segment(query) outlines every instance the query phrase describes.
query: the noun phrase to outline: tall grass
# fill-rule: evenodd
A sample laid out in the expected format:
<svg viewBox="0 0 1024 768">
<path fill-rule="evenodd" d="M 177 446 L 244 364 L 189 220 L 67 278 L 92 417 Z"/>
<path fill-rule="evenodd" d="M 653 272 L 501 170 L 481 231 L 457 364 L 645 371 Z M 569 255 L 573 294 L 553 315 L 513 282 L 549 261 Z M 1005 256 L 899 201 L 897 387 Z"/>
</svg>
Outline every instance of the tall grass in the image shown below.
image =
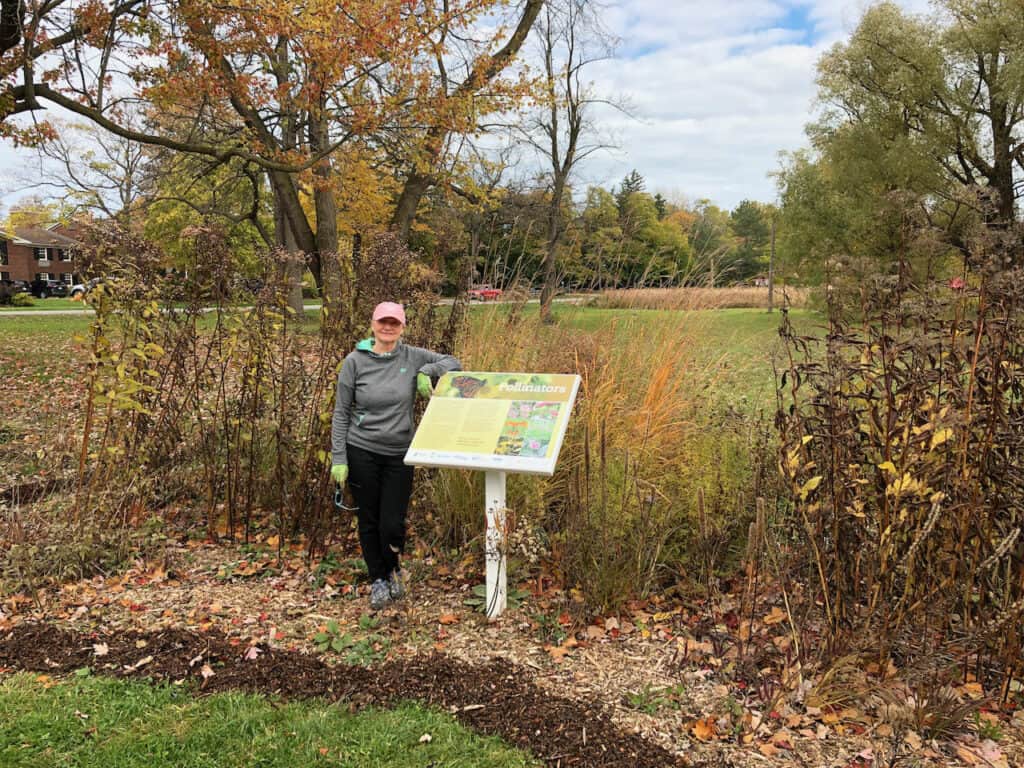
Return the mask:
<svg viewBox="0 0 1024 768">
<path fill-rule="evenodd" d="M 628 315 L 592 330 L 541 323 L 537 317 L 490 307 L 462 344 L 459 354 L 466 369 L 578 373 L 583 383 L 554 477 L 513 477 L 507 497 L 514 526 L 544 531 L 550 562 L 568 587 L 579 589 L 592 609 L 613 609 L 629 599 L 694 576 L 712 582 L 715 572 L 734 553 L 754 511 L 756 488 L 748 443 L 759 433 L 740 418 L 711 406 L 711 394 L 720 375 L 720 365 L 701 351 L 699 323 L 675 317 L 656 325 Z M 431 485 L 438 529 L 453 544 L 463 544 L 482 530 L 482 491 L 473 477 L 458 471 L 441 471 Z"/>
<path fill-rule="evenodd" d="M 768 289 L 756 287 L 681 287 L 677 288 L 644 288 L 605 290 L 594 301 L 594 306 L 613 309 L 637 309 L 690 310 L 736 308 L 768 308 Z M 776 307 L 785 306 L 800 308 L 808 306 L 811 298 L 810 288 L 776 287 L 773 300 Z"/>
</svg>

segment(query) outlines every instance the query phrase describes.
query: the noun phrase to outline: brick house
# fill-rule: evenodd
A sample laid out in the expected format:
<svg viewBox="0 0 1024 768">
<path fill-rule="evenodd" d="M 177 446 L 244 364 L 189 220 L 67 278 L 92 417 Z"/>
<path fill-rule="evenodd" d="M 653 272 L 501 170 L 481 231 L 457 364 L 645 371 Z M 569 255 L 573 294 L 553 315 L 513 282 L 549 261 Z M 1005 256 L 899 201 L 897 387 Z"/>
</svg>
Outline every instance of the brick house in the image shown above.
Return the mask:
<svg viewBox="0 0 1024 768">
<path fill-rule="evenodd" d="M 74 283 L 76 274 L 73 258 L 73 249 L 77 241 L 48 229 L 37 227 L 17 227 L 10 231 L 0 231 L 0 279 L 31 281 L 37 279 L 47 279 L 60 280 L 70 284 Z"/>
</svg>

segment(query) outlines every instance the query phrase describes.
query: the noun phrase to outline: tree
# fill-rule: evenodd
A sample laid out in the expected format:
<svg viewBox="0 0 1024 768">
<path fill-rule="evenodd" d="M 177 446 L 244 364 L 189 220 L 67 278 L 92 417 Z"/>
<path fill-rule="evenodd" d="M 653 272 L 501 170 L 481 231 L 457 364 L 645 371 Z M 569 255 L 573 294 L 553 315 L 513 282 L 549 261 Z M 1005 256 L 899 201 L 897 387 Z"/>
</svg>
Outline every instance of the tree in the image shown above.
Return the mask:
<svg viewBox="0 0 1024 768">
<path fill-rule="evenodd" d="M 1024 6 L 1014 0 L 940 0 L 934 19 L 907 14 L 889 2 L 868 9 L 848 43 L 836 45 L 819 63 L 819 93 L 830 109 L 811 135 L 819 148 L 832 141 L 854 140 L 865 159 L 873 152 L 877 165 L 884 163 L 892 188 L 953 201 L 963 189 L 990 193 L 993 202 L 990 220 L 1005 224 L 1014 221 L 1019 187 L 1014 178 L 1024 167 L 1024 139 L 1020 127 L 1024 114 L 1024 73 L 1018 64 L 1024 54 Z"/>
<path fill-rule="evenodd" d="M 612 55 L 613 43 L 601 27 L 589 0 L 549 0 L 539 23 L 540 52 L 544 69 L 542 93 L 538 110 L 524 125 L 522 136 L 545 161 L 549 169 L 544 175 L 548 196 L 545 249 L 542 267 L 543 283 L 540 300 L 540 315 L 543 322 L 552 322 L 551 308 L 558 282 L 558 256 L 566 227 L 565 218 L 566 193 L 573 173 L 586 158 L 607 146 L 598 139 L 586 137 L 594 132 L 590 121 L 593 105 L 608 101 L 594 95 L 592 85 L 584 80 L 584 71 L 587 67 Z"/>
<path fill-rule="evenodd" d="M 388 130 L 410 114 L 438 116 L 427 134 L 439 148 L 453 127 L 472 130 L 471 97 L 488 84 L 516 52 L 529 23 L 501 50 L 484 54 L 453 92 L 460 98 L 438 105 L 432 82 L 422 76 L 424 62 L 437 61 L 442 68 L 454 42 L 469 39 L 474 25 L 504 0 L 444 0 L 441 19 L 417 12 L 408 4 L 371 0 L 257 1 L 243 9 L 196 0 L 128 0 L 108 8 L 85 1 L 70 4 L 52 3 L 31 7 L 25 26 L 27 42 L 4 59 L 8 115 L 41 109 L 44 103 L 56 104 L 126 139 L 208 158 L 212 167 L 237 160 L 265 176 L 274 211 L 274 237 L 283 248 L 308 254 L 308 265 L 321 284 L 321 254 L 338 252 L 338 176 L 339 152 L 363 161 L 368 146 L 380 152 Z M 20 126 L 6 119 L 0 127 L 20 140 L 37 142 L 53 135 L 52 125 Z M 150 122 L 140 130 L 123 123 L 123 104 L 136 103 Z M 531 24 L 542 0 L 528 0 L 523 19 Z M 298 275 L 293 273 L 292 306 L 301 306 Z"/>
<path fill-rule="evenodd" d="M 5 226 L 8 230 L 23 227 L 47 228 L 65 220 L 69 212 L 58 203 L 50 200 L 45 200 L 37 195 L 30 195 L 20 199 L 10 207 L 6 219 Z"/>
<path fill-rule="evenodd" d="M 668 215 L 668 203 L 665 197 L 659 192 L 655 194 L 654 199 L 655 206 L 658 213 L 658 218 L 663 219 Z"/>
<path fill-rule="evenodd" d="M 481 113 L 511 108 L 511 102 L 500 97 L 509 92 L 508 87 L 496 87 L 495 80 L 517 56 L 544 5 L 546 0 L 525 0 L 512 33 L 502 44 L 502 33 L 487 39 L 486 45 L 470 52 L 463 60 L 465 75 L 459 80 L 451 70 L 445 54 L 451 50 L 451 41 L 469 39 L 453 25 L 452 0 L 428 0 L 423 5 L 424 17 L 430 24 L 428 36 L 432 54 L 427 60 L 434 63 L 428 97 L 419 102 L 421 107 L 412 118 L 412 124 L 419 127 L 410 140 L 406 137 L 390 143 L 406 166 L 402 190 L 396 202 L 391 224 L 402 240 L 407 239 L 420 202 L 427 190 L 438 182 L 452 134 L 471 133 L 478 129 Z M 496 9 L 502 3 L 491 0 L 485 5 Z"/>
<path fill-rule="evenodd" d="M 765 267 L 765 257 L 771 234 L 771 224 L 762 205 L 749 200 L 743 200 L 730 214 L 730 223 L 736 245 L 730 256 L 728 268 L 732 279 L 739 281 L 745 280 L 755 275 Z"/>
<path fill-rule="evenodd" d="M 723 283 L 723 279 L 731 277 L 723 268 L 734 246 L 729 214 L 707 200 L 700 200 L 692 211 L 693 221 L 689 233 L 689 241 L 693 250 L 693 277 L 701 278 L 711 288 Z"/>
<path fill-rule="evenodd" d="M 56 137 L 37 146 L 39 164 L 21 175 L 25 187 L 42 189 L 72 211 L 115 220 L 129 228 L 133 214 L 145 194 L 146 166 L 152 154 L 147 147 L 102 130 L 90 123 L 59 125 Z"/>
<path fill-rule="evenodd" d="M 622 247 L 623 233 L 620 223 L 618 210 L 614 195 L 604 188 L 594 186 L 587 189 L 586 201 L 580 218 L 582 233 L 581 259 L 585 269 L 589 274 L 592 287 L 599 289 L 618 284 L 618 276 L 615 266 Z"/>
<path fill-rule="evenodd" d="M 623 180 L 618 190 L 615 194 L 616 200 L 620 213 L 625 209 L 626 203 L 631 195 L 636 193 L 643 192 L 645 188 L 645 180 L 636 169 L 633 169 Z"/>
</svg>

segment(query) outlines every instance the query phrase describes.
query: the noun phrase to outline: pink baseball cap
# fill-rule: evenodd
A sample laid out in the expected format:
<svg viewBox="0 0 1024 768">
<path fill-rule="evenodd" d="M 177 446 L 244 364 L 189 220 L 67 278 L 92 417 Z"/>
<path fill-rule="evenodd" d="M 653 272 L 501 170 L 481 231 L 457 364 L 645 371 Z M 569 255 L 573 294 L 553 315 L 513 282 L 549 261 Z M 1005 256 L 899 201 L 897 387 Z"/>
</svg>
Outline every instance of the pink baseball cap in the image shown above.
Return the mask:
<svg viewBox="0 0 1024 768">
<path fill-rule="evenodd" d="M 404 309 L 401 304 L 393 302 L 381 302 L 375 307 L 371 320 L 378 321 L 385 318 L 390 318 L 398 320 L 404 325 L 406 324 L 406 318 Z"/>
</svg>

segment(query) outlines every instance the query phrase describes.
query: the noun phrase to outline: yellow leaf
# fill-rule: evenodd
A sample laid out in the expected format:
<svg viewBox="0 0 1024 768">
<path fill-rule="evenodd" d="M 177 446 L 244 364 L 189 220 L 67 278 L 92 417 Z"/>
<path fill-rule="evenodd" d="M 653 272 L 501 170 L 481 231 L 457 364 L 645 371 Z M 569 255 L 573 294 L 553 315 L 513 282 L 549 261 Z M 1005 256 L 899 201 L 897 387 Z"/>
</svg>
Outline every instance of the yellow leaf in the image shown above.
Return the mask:
<svg viewBox="0 0 1024 768">
<path fill-rule="evenodd" d="M 814 476 L 804 483 L 799 492 L 801 500 L 806 500 L 807 496 L 819 486 L 822 480 L 822 476 Z"/>
<path fill-rule="evenodd" d="M 891 472 L 895 474 L 897 470 L 892 461 L 887 461 L 877 465 L 880 470 Z"/>
<path fill-rule="evenodd" d="M 933 449 L 947 441 L 953 436 L 953 430 L 947 427 L 937 431 L 932 435 L 931 444 L 931 449 Z"/>
</svg>

